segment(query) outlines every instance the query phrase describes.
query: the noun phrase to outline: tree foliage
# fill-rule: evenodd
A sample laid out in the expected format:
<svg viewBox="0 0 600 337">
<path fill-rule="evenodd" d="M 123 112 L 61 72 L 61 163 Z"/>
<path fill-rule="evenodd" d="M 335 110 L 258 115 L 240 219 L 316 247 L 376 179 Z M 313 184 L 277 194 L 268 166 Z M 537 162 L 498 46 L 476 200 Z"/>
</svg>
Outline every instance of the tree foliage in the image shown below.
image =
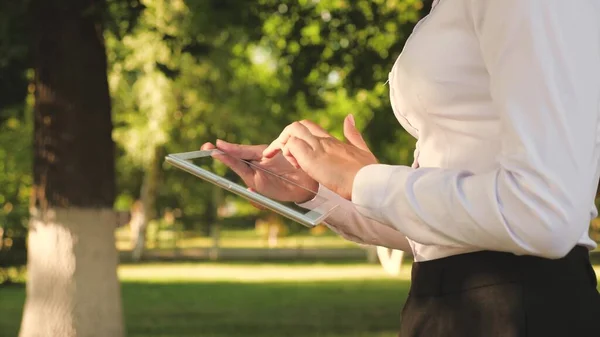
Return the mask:
<svg viewBox="0 0 600 337">
<path fill-rule="evenodd" d="M 295 120 L 306 118 L 316 121 L 340 137 L 343 117 L 352 112 L 374 151 L 383 162 L 410 163 L 413 141 L 396 123 L 388 101 L 387 75 L 415 22 L 427 11 L 430 1 L 408 0 L 293 0 L 108 0 L 105 9 L 105 32 L 114 123 L 113 137 L 117 143 L 118 208 L 126 208 L 139 196 L 144 175 L 157 155 L 196 149 L 204 142 L 219 138 L 241 143 L 266 143 L 273 139 L 285 125 Z M 20 31 L 18 35 L 0 34 L 0 47 L 11 52 L 0 54 L 0 67 L 7 65 L 25 85 L 10 95 L 12 102 L 19 106 L 18 122 L 20 133 L 13 133 L 16 138 L 31 132 L 25 117 L 26 73 L 31 65 L 27 56 L 27 31 L 19 28 L 25 2 L 2 3 L 2 16 L 12 20 L 1 20 L 0 31 Z M 177 207 L 190 216 L 206 217 L 212 206 L 210 187 L 167 166 L 163 166 L 163 173 L 157 193 L 156 211 Z M 28 151 L 31 145 L 26 143 L 17 170 L 27 177 L 29 173 Z M 12 113 L 4 103 L 1 109 L 2 116 Z M 25 199 L 14 200 L 12 204 L 26 206 Z M 26 177 L 21 185 L 26 192 L 29 185 Z M 2 127 L 9 125 L 4 118 Z"/>
</svg>

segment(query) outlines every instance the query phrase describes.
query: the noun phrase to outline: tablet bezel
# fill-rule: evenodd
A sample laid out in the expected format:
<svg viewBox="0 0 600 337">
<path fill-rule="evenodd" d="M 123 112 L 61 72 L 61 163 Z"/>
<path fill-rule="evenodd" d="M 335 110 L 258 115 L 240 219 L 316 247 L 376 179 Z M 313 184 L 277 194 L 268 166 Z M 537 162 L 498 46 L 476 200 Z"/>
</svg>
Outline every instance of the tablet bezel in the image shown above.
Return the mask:
<svg viewBox="0 0 600 337">
<path fill-rule="evenodd" d="M 305 215 L 276 201 L 253 191 L 248 190 L 247 188 L 209 171 L 202 168 L 194 164 L 189 160 L 207 157 L 211 157 L 215 153 L 225 154 L 219 150 L 200 150 L 187 152 L 168 154 L 165 158 L 166 162 L 195 176 L 251 201 L 283 216 L 299 223 L 309 228 L 314 227 L 322 223 L 338 205 L 330 200 L 325 200 L 314 209 L 308 209 Z M 323 198 L 321 195 L 317 197 Z"/>
</svg>

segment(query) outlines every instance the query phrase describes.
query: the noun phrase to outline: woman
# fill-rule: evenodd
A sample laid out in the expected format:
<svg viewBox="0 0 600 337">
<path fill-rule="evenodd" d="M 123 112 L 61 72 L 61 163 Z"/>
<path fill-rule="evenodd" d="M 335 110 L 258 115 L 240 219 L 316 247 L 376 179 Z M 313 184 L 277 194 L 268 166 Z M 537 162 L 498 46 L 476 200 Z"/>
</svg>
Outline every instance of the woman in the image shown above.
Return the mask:
<svg viewBox="0 0 600 337">
<path fill-rule="evenodd" d="M 435 3 L 431 13 L 418 24 L 389 75 L 390 96 L 394 112 L 401 125 L 418 140 L 413 167 L 379 165 L 356 130 L 351 115 L 344 122 L 347 144 L 337 140 L 309 121 L 293 123 L 269 146 L 243 146 L 218 142 L 217 147 L 239 157 L 253 160 L 316 189 L 318 193 L 338 199 L 342 207 L 327 220 L 329 225 L 349 240 L 411 251 L 415 257 L 410 295 L 402 313 L 401 336 L 587 336 L 597 333 L 595 321 L 600 317 L 600 299 L 588 251 L 596 246 L 588 236 L 589 220 L 598 214 L 593 203 L 600 172 L 600 0 L 444 0 Z M 250 187 L 278 199 L 309 203 L 310 195 L 303 190 L 278 187 L 250 168 L 234 167 Z"/>
</svg>

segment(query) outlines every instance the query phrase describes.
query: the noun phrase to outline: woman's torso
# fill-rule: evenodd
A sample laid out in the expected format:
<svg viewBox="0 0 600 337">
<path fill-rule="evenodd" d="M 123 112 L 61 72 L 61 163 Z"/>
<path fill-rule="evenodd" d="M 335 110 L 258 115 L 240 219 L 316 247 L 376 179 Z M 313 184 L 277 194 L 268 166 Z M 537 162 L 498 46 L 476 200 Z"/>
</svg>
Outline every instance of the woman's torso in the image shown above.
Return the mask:
<svg viewBox="0 0 600 337">
<path fill-rule="evenodd" d="M 501 149 L 501 133 L 500 112 L 493 108 L 489 84 L 489 76 L 479 50 L 479 43 L 469 19 L 463 0 L 436 0 L 430 14 L 418 23 L 389 75 L 390 97 L 394 112 L 401 125 L 418 140 L 415 161 L 419 167 L 434 167 L 467 170 L 476 174 L 492 170 L 498 167 L 497 159 Z M 410 241 L 416 261 L 429 260 L 477 250 L 472 247 L 455 248 L 423 245 Z M 578 243 L 590 247 L 596 247 L 594 243 L 585 232 Z M 590 203 L 590 219 L 597 215 L 596 206 Z"/>
</svg>

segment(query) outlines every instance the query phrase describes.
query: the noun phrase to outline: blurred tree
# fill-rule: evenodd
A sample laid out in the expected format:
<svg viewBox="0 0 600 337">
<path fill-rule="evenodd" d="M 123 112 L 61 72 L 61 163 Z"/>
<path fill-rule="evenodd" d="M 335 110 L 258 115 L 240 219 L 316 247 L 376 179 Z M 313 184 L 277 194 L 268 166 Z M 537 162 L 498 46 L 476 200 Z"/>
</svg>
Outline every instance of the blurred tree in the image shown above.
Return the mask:
<svg viewBox="0 0 600 337">
<path fill-rule="evenodd" d="M 277 78 L 265 65 L 251 61 L 252 53 L 248 47 L 249 35 L 245 30 L 237 28 L 236 20 L 223 22 L 223 17 L 238 12 L 221 7 L 210 1 L 194 3 L 193 12 L 184 1 L 146 0 L 141 2 L 145 9 L 136 27 L 119 42 L 117 34 L 107 33 L 107 42 L 110 65 L 110 85 L 113 98 L 116 124 L 114 135 L 125 156 L 119 160 L 120 186 L 128 186 L 122 191 L 142 200 L 144 216 L 139 217 L 132 236 L 135 242 L 134 258 L 140 258 L 146 226 L 159 212 L 161 208 L 181 208 L 186 216 L 191 217 L 202 213 L 203 222 L 210 225 L 216 222 L 216 210 L 223 200 L 213 200 L 212 188 L 179 171 L 166 170 L 165 183 L 161 188 L 162 158 L 165 152 L 196 150 L 202 143 L 219 137 L 241 142 L 268 141 L 266 130 L 278 131 L 286 123 L 276 116 L 270 116 L 271 109 L 264 109 L 271 102 Z"/>
<path fill-rule="evenodd" d="M 428 10 L 427 4 L 419 0 L 372 1 L 368 0 L 344 1 L 333 0 L 313 1 L 284 1 L 267 0 L 259 2 L 262 8 L 258 12 L 264 16 L 262 47 L 272 51 L 277 61 L 278 70 L 290 76 L 290 87 L 286 94 L 295 96 L 293 110 L 295 119 L 307 118 L 314 120 L 338 136 L 342 137 L 342 120 L 348 113 L 354 114 L 358 126 L 365 126 L 365 137 L 380 160 L 398 164 L 410 162 L 414 141 L 396 122 L 390 107 L 385 83 L 392 66 L 417 20 Z"/>
<path fill-rule="evenodd" d="M 191 177 L 182 177 L 181 173 L 168 169 L 164 171 L 163 186 L 159 185 L 162 159 L 160 153 L 194 149 L 204 141 L 220 137 L 232 141 L 251 143 L 268 142 L 288 123 L 299 118 L 314 119 L 340 136 L 342 118 L 348 113 L 354 113 L 359 125 L 366 125 L 366 135 L 377 155 L 384 161 L 409 162 L 413 141 L 394 122 L 388 104 L 384 82 L 389 68 L 414 22 L 424 10 L 421 1 L 409 0 L 383 1 L 348 1 L 200 0 L 171 1 L 157 0 L 109 0 L 106 20 L 111 90 L 114 104 L 115 138 L 117 142 L 118 188 L 122 200 L 145 199 L 150 213 L 156 214 L 164 207 L 183 208 L 186 215 L 200 214 L 210 224 L 216 216 L 208 188 Z M 142 191 L 156 191 L 155 196 L 143 197 Z M 126 207 L 128 203 L 119 202 L 120 207 Z"/>
<path fill-rule="evenodd" d="M 23 265 L 26 261 L 25 243 L 28 212 L 29 189 L 31 185 L 31 134 L 32 130 L 31 101 L 26 100 L 28 93 L 28 68 L 30 60 L 27 43 L 29 36 L 26 17 L 27 1 L 15 2 L 4 1 L 0 3 L 0 93 L 0 164 L 0 269 L 15 266 Z M 4 281 L 0 278 L 0 283 Z"/>
<path fill-rule="evenodd" d="M 26 222 L 28 218 L 28 203 L 32 176 L 31 171 L 31 143 L 32 123 L 30 104 L 25 102 L 4 109 L 5 113 L 10 116 L 5 122 L 0 124 L 0 175 L 0 276 L 3 268 L 18 267 L 26 264 L 26 237 L 27 233 Z M 0 284 L 12 280 L 0 277 Z M 9 109 L 24 110 L 25 113 L 8 111 Z M 24 114 L 23 118 L 18 116 Z"/>
<path fill-rule="evenodd" d="M 123 336 L 123 329 L 119 283 L 116 272 L 117 255 L 114 243 L 115 213 L 112 209 L 115 192 L 114 144 L 111 138 L 112 125 L 110 100 L 106 70 L 107 66 L 101 19 L 105 9 L 103 1 L 62 0 L 58 1 L 32 0 L 29 13 L 33 39 L 32 52 L 35 73 L 34 140 L 34 176 L 28 249 L 28 268 L 27 295 L 21 328 L 20 336 Z"/>
<path fill-rule="evenodd" d="M 175 107 L 172 81 L 166 70 L 172 63 L 177 62 L 177 46 L 169 45 L 165 36 L 177 34 L 178 22 L 177 18 L 183 7 L 180 1 L 144 0 L 140 4 L 144 9 L 139 16 L 135 28 L 130 30 L 121 40 L 115 32 L 107 33 L 107 40 L 110 63 L 110 80 L 112 95 L 115 102 L 114 106 L 116 126 L 114 136 L 128 158 L 130 164 L 137 166 L 142 173 L 141 186 L 135 188 L 134 194 L 139 200 L 132 209 L 133 215 L 130 227 L 133 260 L 138 261 L 142 256 L 145 245 L 147 224 L 156 217 L 156 200 L 161 177 L 164 145 L 169 141 L 169 132 L 172 126 L 172 112 Z"/>
<path fill-rule="evenodd" d="M 289 121 L 306 118 L 316 121 L 336 135 L 341 136 L 343 118 L 349 113 L 353 113 L 359 126 L 364 124 L 367 139 L 380 159 L 396 163 L 410 163 L 414 140 L 398 126 L 391 111 L 385 82 L 392 66 L 417 20 L 428 12 L 432 0 L 379 0 L 375 1 L 365 0 L 348 1 L 344 0 L 299 1 L 285 0 L 226 1 L 214 0 L 186 0 L 194 18 L 193 23 L 197 32 L 195 46 L 205 46 L 204 50 L 215 46 L 203 42 L 210 40 L 210 36 L 221 36 L 222 46 L 232 48 L 234 54 L 221 60 L 228 60 L 230 67 L 240 73 L 249 68 L 244 66 L 246 59 L 234 57 L 250 52 L 250 59 L 265 66 L 271 73 L 271 100 L 262 104 L 266 108 L 259 114 L 264 122 L 278 115 L 286 116 L 277 120 L 280 128 Z M 275 131 L 268 139 L 277 136 Z"/>
<path fill-rule="evenodd" d="M 27 43 L 30 37 L 29 30 L 27 26 L 26 12 L 28 1 L 4 1 L 0 3 L 0 93 L 0 125 L 12 117 L 19 119 L 23 119 L 25 110 L 23 107 L 25 103 L 25 98 L 27 94 L 27 86 L 29 82 L 26 72 L 30 64 L 29 49 Z"/>
<path fill-rule="evenodd" d="M 148 177 L 159 177 L 151 172 L 163 159 L 152 155 L 156 146 L 164 147 L 166 152 L 188 151 L 216 138 L 245 143 L 267 143 L 286 125 L 297 118 L 312 118 L 340 137 L 342 119 L 349 113 L 354 113 L 360 125 L 369 123 L 366 136 L 381 159 L 399 163 L 410 162 L 414 141 L 395 124 L 388 102 L 384 83 L 393 62 L 412 26 L 423 10 L 422 1 L 406 0 L 389 2 L 303 1 L 245 0 L 188 0 L 184 1 L 144 0 L 141 4 L 146 8 L 137 27 L 119 43 L 117 38 L 108 37 L 111 89 L 114 97 L 116 122 L 115 137 L 126 156 L 118 160 L 121 186 L 127 184 L 130 193 L 143 200 L 142 190 L 156 191 L 157 206 L 146 203 L 149 213 L 158 214 L 161 207 L 181 208 L 186 216 L 193 217 L 200 213 L 207 224 L 214 223 L 220 201 L 212 200 L 209 186 L 169 168 L 164 172 L 163 185 L 147 190 Z"/>
</svg>

